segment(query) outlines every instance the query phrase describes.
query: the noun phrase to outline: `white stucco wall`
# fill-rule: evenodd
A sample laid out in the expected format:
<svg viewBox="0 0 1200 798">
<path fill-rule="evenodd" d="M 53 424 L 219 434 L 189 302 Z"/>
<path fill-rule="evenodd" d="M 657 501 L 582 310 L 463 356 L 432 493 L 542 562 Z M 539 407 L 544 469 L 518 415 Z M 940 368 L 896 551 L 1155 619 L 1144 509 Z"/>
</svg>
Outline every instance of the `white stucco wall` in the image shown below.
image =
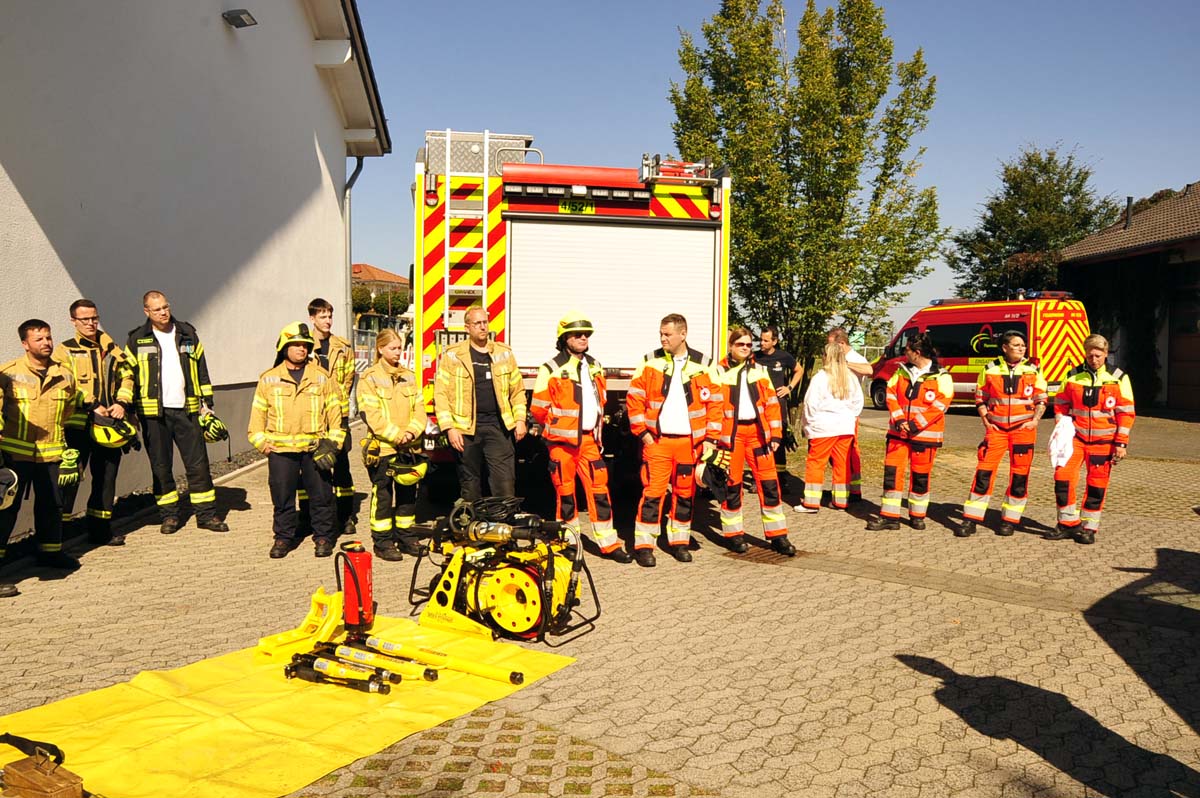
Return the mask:
<svg viewBox="0 0 1200 798">
<path fill-rule="evenodd" d="M 252 6 L 258 26 L 234 31 L 219 16 L 231 4 L 213 0 L 43 0 L 0 4 L 0 340 L 0 361 L 18 355 L 15 327 L 29 316 L 47 319 L 60 339 L 73 334 L 66 307 L 82 295 L 98 302 L 104 326 L 118 341 L 144 321 L 140 296 L 151 287 L 167 293 L 177 317 L 195 323 L 206 346 L 214 385 L 252 382 L 272 362 L 275 337 L 284 323 L 304 317 L 307 300 L 321 294 L 341 310 L 345 305 L 345 244 L 341 205 L 345 174 L 344 132 L 332 97 L 313 63 L 311 31 L 298 0 L 257 0 Z"/>
</svg>

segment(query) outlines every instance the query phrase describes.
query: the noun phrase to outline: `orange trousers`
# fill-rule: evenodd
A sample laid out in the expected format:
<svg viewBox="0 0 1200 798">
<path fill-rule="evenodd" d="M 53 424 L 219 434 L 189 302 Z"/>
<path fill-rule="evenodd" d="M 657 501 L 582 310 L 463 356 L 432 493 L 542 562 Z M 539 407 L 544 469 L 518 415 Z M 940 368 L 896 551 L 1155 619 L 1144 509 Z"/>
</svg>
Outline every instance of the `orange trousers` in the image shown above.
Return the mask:
<svg viewBox="0 0 1200 798">
<path fill-rule="evenodd" d="M 619 543 L 613 524 L 612 506 L 608 486 L 607 464 L 594 437 L 584 433 L 579 447 L 554 442 L 548 445 L 550 474 L 557 494 L 557 518 L 579 535 L 580 529 L 576 496 L 576 476 L 582 482 L 586 497 L 593 538 L 602 552 L 607 553 L 617 548 Z"/>
<path fill-rule="evenodd" d="M 734 537 L 744 533 L 744 521 L 742 511 L 743 477 L 745 463 L 749 464 L 756 483 L 764 532 L 767 539 L 787 534 L 786 518 L 782 506 L 781 494 L 774 454 L 763 439 L 757 424 L 737 424 L 730 462 L 728 467 L 729 479 L 726 484 L 726 498 L 721 507 L 722 533 L 724 537 Z"/>
<path fill-rule="evenodd" d="M 849 496 L 855 500 L 861 500 L 862 496 L 861 467 L 861 458 L 858 443 L 858 420 L 856 419 L 855 432 L 850 444 L 848 457 L 849 479 Z M 831 460 L 830 466 L 834 465 Z"/>
<path fill-rule="evenodd" d="M 1008 432 L 997 430 L 988 431 L 977 452 L 978 461 L 970 493 L 963 509 L 964 519 L 983 522 L 993 489 L 997 472 L 1004 455 L 1008 452 L 1010 465 L 1010 477 L 1008 489 L 1001 508 L 1002 520 L 1014 524 L 1020 523 L 1027 501 L 1028 477 L 1033 459 L 1037 430 L 1033 429 L 1023 430 L 1019 429 Z"/>
<path fill-rule="evenodd" d="M 849 490 L 849 453 L 854 440 L 854 435 L 844 435 L 809 439 L 804 480 L 804 495 L 802 503 L 806 508 L 819 509 L 822 493 L 826 463 L 832 463 L 832 483 L 833 503 L 836 508 L 844 509 L 848 506 Z"/>
<path fill-rule="evenodd" d="M 1064 466 L 1056 468 L 1054 473 L 1056 502 L 1058 509 L 1058 522 L 1067 527 L 1077 527 L 1082 523 L 1082 528 L 1097 532 L 1111 475 L 1113 445 L 1109 442 L 1087 444 L 1075 437 L 1071 458 Z M 1086 465 L 1086 490 L 1081 513 L 1076 504 L 1076 491 L 1081 466 Z"/>
<path fill-rule="evenodd" d="M 661 436 L 653 444 L 643 446 L 642 482 L 644 487 L 635 523 L 635 549 L 653 549 L 659 533 L 665 497 L 669 486 L 674 495 L 667 529 L 668 543 L 673 546 L 689 544 L 695 487 L 694 470 L 697 455 L 690 436 Z"/>
<path fill-rule="evenodd" d="M 886 446 L 881 517 L 900 518 L 904 492 L 902 488 L 905 468 L 909 468 L 908 496 L 909 514 L 911 518 L 924 518 L 928 511 L 931 472 L 935 461 L 937 448 L 888 437 Z"/>
</svg>

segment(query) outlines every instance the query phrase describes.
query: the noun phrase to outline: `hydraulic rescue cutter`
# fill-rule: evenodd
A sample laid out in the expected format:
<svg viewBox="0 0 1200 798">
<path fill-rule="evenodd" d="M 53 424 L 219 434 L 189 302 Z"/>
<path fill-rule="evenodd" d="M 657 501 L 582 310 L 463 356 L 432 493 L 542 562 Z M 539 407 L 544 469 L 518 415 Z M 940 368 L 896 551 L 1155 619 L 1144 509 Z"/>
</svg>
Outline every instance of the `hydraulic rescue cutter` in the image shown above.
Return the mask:
<svg viewBox="0 0 1200 798">
<path fill-rule="evenodd" d="M 500 637 L 549 643 L 547 636 L 580 635 L 592 630 L 601 613 L 598 595 L 577 534 L 560 523 L 519 511 L 520 498 L 487 498 L 471 503 L 459 501 L 449 514 L 423 526 L 431 535 L 428 555 L 422 554 L 415 561 L 409 592 L 410 603 L 423 607 L 419 619 L 420 625 L 451 630 L 489 640 Z M 426 558 L 438 568 L 438 574 L 426 583 L 421 573 Z M 583 608 L 581 599 L 584 576 L 590 593 L 590 611 Z"/>
</svg>

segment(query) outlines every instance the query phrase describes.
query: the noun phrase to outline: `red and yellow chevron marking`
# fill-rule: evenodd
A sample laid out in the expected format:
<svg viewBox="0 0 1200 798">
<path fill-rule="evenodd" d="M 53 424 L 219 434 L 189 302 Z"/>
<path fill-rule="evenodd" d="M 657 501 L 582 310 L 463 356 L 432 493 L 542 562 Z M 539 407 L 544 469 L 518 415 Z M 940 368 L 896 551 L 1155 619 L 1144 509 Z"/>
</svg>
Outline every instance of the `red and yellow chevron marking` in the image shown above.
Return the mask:
<svg viewBox="0 0 1200 798">
<path fill-rule="evenodd" d="M 500 218 L 505 205 L 501 181 L 497 178 L 489 182 L 490 193 L 483 218 L 451 218 L 447 240 L 445 178 L 437 177 L 438 202 L 433 208 L 421 202 L 416 210 L 417 228 L 424 234 L 415 245 L 417 262 L 421 264 L 416 292 L 420 299 L 416 302 L 419 351 L 416 364 L 428 410 L 432 410 L 432 389 L 437 357 L 437 332 L 443 328 L 443 317 L 447 310 L 460 315 L 478 301 L 478 297 L 453 292 L 455 287 L 480 287 L 483 276 L 483 254 L 479 250 L 486 246 L 488 255 L 488 279 L 484 299 L 498 340 L 505 340 L 504 314 L 507 306 L 505 292 L 506 223 Z M 450 195 L 453 200 L 481 201 L 483 197 L 483 180 L 479 177 L 455 177 L 451 180 Z M 465 251 L 451 251 L 446 258 L 446 243 L 452 248 Z M 446 295 L 447 275 L 450 286 L 450 297 Z M 417 185 L 423 185 L 423 177 L 419 172 Z"/>
<path fill-rule="evenodd" d="M 709 220 L 710 193 L 708 189 L 700 186 L 656 185 L 650 203 L 650 216 L 654 218 L 664 218 L 702 220 Z"/>
<path fill-rule="evenodd" d="M 1084 360 L 1083 341 L 1089 333 L 1089 325 L 1085 308 L 1080 302 L 1071 300 L 1035 302 L 1033 324 L 1039 362 L 1044 376 L 1049 383 L 1061 382 L 1072 368 Z"/>
</svg>

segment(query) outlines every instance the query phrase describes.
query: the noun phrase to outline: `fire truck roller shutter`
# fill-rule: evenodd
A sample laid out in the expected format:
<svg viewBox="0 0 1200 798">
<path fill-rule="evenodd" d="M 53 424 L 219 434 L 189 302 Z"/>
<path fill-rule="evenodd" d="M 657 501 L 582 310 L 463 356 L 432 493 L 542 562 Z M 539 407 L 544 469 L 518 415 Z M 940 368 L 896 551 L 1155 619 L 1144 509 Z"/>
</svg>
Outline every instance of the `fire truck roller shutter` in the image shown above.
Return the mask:
<svg viewBox="0 0 1200 798">
<path fill-rule="evenodd" d="M 718 349 L 714 338 L 719 310 L 716 306 L 718 270 L 718 230 L 704 227 L 617 224 L 588 222 L 514 220 L 510 222 L 510 288 L 507 321 L 510 342 L 522 366 L 543 363 L 553 345 L 557 321 L 565 309 L 577 309 L 587 314 L 597 330 L 589 351 L 607 368 L 633 368 L 658 345 L 659 320 L 668 313 L 682 313 L 689 322 L 688 344 L 710 356 Z"/>
</svg>

